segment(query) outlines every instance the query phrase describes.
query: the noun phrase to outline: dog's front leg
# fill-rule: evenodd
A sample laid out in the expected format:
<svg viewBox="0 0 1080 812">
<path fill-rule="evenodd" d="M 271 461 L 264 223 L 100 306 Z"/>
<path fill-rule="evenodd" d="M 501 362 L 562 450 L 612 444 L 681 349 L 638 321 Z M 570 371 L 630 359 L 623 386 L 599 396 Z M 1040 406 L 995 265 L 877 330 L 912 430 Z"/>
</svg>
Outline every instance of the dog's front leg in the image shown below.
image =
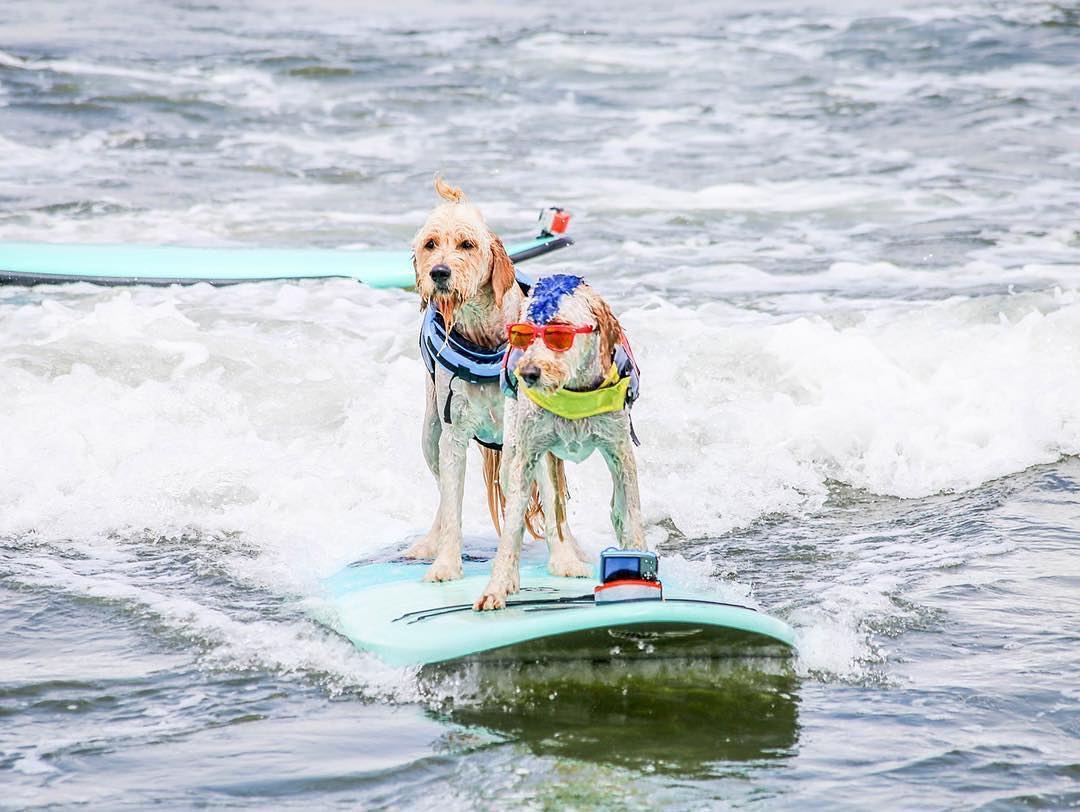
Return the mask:
<svg viewBox="0 0 1080 812">
<path fill-rule="evenodd" d="M 459 579 L 463 574 L 461 557 L 462 549 L 461 508 L 465 475 L 466 455 L 469 437 L 455 426 L 444 429 L 439 441 L 439 480 L 440 494 L 438 547 L 435 560 L 424 577 L 425 581 L 445 581 Z"/>
<path fill-rule="evenodd" d="M 628 431 L 625 436 L 621 434 L 612 444 L 600 448 L 613 480 L 613 494 L 611 518 L 618 542 L 622 549 L 647 550 L 641 511 L 637 469 L 630 437 Z"/>
<path fill-rule="evenodd" d="M 437 409 L 437 401 L 434 383 L 430 376 L 425 376 L 427 385 L 425 413 L 422 431 L 422 450 L 426 461 L 437 482 L 439 478 L 439 445 L 442 433 L 442 421 Z M 404 553 L 404 557 L 416 559 L 433 559 L 438 551 L 438 542 L 441 532 L 442 505 L 441 500 L 431 527 L 425 536 L 419 539 Z"/>
<path fill-rule="evenodd" d="M 507 595 L 517 593 L 520 587 L 519 560 L 525 522 L 525 515 L 531 492 L 531 488 L 542 453 L 525 455 L 520 449 L 512 449 L 509 459 L 504 462 L 504 485 L 507 495 L 505 522 L 489 581 L 482 595 L 474 604 L 475 610 L 491 610 L 505 608 Z"/>
</svg>

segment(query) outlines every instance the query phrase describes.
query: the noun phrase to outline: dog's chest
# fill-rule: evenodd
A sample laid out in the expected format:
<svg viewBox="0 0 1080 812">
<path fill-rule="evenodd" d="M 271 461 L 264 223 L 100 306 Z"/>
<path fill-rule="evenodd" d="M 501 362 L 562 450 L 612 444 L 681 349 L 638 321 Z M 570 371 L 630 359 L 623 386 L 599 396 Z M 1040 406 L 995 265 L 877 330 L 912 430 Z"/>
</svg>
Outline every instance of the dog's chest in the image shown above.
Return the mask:
<svg viewBox="0 0 1080 812">
<path fill-rule="evenodd" d="M 582 462 L 589 457 L 596 448 L 595 444 L 589 442 L 572 440 L 574 441 L 560 442 L 551 448 L 551 453 L 563 460 L 576 463 Z"/>
<path fill-rule="evenodd" d="M 485 442 L 502 443 L 504 397 L 498 384 L 472 384 L 460 379 L 452 379 L 441 370 L 437 380 L 437 401 L 442 419 L 464 433 L 476 436 Z"/>
<path fill-rule="evenodd" d="M 517 410 L 514 422 L 519 433 L 518 444 L 528 448 L 541 446 L 562 460 L 577 463 L 582 462 L 598 449 L 614 449 L 629 435 L 629 417 L 625 411 L 608 413 L 576 420 L 564 419 L 545 410 L 526 399 L 519 399 L 515 402 Z"/>
<path fill-rule="evenodd" d="M 550 449 L 553 454 L 563 460 L 576 463 L 580 463 L 590 456 L 598 446 L 595 426 L 589 425 L 594 421 L 570 421 L 558 420 L 555 429 L 554 442 Z"/>
</svg>

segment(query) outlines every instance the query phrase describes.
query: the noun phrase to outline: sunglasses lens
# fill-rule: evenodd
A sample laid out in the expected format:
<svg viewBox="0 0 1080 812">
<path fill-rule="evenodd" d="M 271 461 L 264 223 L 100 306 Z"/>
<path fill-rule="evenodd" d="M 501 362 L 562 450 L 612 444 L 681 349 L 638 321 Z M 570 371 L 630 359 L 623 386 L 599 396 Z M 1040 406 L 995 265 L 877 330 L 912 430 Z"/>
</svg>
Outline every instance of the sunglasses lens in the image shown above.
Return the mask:
<svg viewBox="0 0 1080 812">
<path fill-rule="evenodd" d="M 545 333 L 545 342 L 549 348 L 555 351 L 562 352 L 569 350 L 573 344 L 574 340 L 575 334 L 572 328 L 554 325 L 548 327 Z"/>
<path fill-rule="evenodd" d="M 511 346 L 518 349 L 525 349 L 531 344 L 535 334 L 534 330 L 530 326 L 524 325 L 514 325 L 510 327 L 508 338 Z"/>
</svg>

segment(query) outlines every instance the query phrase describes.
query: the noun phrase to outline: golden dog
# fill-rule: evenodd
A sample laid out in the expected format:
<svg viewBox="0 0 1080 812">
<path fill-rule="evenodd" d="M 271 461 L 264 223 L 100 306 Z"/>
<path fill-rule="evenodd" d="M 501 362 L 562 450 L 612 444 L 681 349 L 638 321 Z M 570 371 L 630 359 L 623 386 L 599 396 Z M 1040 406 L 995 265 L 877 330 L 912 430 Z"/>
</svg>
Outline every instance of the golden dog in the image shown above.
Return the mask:
<svg viewBox="0 0 1080 812">
<path fill-rule="evenodd" d="M 450 344 L 501 357 L 509 322 L 516 318 L 524 297 L 511 261 L 500 239 L 487 227 L 481 213 L 460 190 L 436 178 L 435 187 L 442 200 L 415 235 L 413 245 L 416 286 L 428 319 L 435 320 L 442 341 L 428 345 L 433 362 L 428 380 L 426 409 L 422 435 L 423 454 L 439 486 L 439 504 L 430 531 L 406 552 L 406 557 L 435 559 L 424 580 L 443 581 L 462 577 L 461 510 L 468 444 L 475 438 L 482 446 L 489 507 L 497 532 L 503 501 L 498 476 L 503 429 L 504 398 L 497 378 L 472 380 L 441 356 Z M 586 576 L 592 572 L 565 522 L 565 496 L 561 466 L 553 460 L 536 477 L 540 500 L 533 513 L 543 513 L 544 534 L 549 546 L 548 570 L 557 575 Z"/>
</svg>

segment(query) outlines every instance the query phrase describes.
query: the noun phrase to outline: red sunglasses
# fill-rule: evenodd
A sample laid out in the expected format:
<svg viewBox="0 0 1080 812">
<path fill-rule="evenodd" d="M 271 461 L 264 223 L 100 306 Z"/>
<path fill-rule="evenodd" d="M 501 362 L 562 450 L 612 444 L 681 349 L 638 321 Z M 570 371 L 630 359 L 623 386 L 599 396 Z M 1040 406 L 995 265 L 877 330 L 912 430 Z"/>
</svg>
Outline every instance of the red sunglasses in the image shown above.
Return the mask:
<svg viewBox="0 0 1080 812">
<path fill-rule="evenodd" d="M 547 347 L 556 352 L 565 352 L 571 348 L 576 335 L 593 333 L 596 328 L 592 326 L 577 327 L 564 324 L 550 324 L 540 327 L 527 323 L 516 323 L 510 325 L 508 329 L 508 339 L 511 346 L 517 349 L 527 349 L 537 337 L 541 337 Z"/>
</svg>

